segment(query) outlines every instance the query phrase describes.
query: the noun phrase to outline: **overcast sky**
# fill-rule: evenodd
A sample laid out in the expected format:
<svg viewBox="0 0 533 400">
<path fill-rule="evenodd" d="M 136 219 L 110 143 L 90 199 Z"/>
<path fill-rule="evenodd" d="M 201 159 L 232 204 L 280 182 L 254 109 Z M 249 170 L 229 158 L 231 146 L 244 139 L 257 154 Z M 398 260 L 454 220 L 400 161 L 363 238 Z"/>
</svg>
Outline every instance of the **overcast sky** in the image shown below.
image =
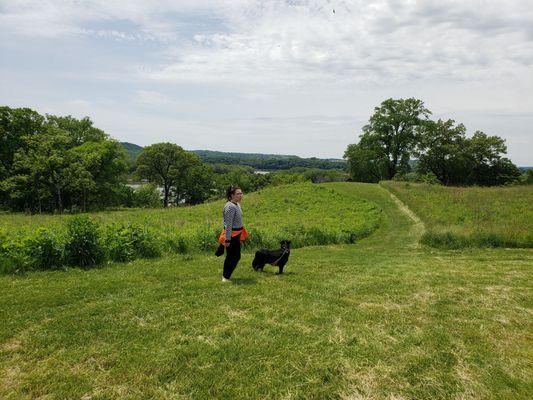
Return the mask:
<svg viewBox="0 0 533 400">
<path fill-rule="evenodd" d="M 0 104 L 15 107 L 29 107 L 43 113 L 80 117 L 87 116 L 114 138 L 142 145 L 165 141 L 175 142 L 184 148 L 299 155 L 303 157 L 341 158 L 348 143 L 354 143 L 374 109 L 385 99 L 414 97 L 423 100 L 435 118 L 452 119 L 465 124 L 469 135 L 478 130 L 507 139 L 508 155 L 518 165 L 533 165 L 533 8 L 531 0 L 481 1 L 408 1 L 190 0 L 124 1 L 114 0 L 0 0 Z"/>
</svg>

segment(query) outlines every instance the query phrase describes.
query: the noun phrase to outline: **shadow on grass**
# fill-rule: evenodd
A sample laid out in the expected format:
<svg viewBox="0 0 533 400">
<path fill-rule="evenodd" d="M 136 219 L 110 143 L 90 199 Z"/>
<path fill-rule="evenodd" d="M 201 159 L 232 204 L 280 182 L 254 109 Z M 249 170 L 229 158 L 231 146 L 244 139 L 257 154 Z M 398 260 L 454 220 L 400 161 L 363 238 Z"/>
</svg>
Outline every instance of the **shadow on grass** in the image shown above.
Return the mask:
<svg viewBox="0 0 533 400">
<path fill-rule="evenodd" d="M 285 271 L 281 274 L 280 274 L 276 271 L 272 271 L 266 270 L 264 271 L 257 271 L 257 273 L 262 274 L 259 276 L 282 276 L 280 277 L 287 276 L 298 275 L 298 273 L 290 271 L 289 272 Z"/>
<path fill-rule="evenodd" d="M 252 278 L 234 278 L 230 280 L 232 280 L 233 284 L 240 285 L 249 285 L 256 284 L 257 282 L 257 280 Z"/>
</svg>

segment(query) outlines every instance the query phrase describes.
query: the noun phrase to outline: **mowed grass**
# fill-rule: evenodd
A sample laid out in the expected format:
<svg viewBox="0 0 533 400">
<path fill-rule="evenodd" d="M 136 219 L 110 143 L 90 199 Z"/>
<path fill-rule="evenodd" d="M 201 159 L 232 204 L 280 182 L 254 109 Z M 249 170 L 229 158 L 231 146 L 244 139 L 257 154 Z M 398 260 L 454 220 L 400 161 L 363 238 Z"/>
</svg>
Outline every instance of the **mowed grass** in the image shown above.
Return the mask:
<svg viewBox="0 0 533 400">
<path fill-rule="evenodd" d="M 427 244 L 439 247 L 457 248 L 473 246 L 478 247 L 520 247 L 529 248 L 533 247 L 533 185 L 506 187 L 448 187 L 437 185 L 419 184 L 387 181 L 380 183 L 386 188 L 401 199 L 425 224 L 427 231 L 422 240 Z"/>
<path fill-rule="evenodd" d="M 308 245 L 336 243 L 352 243 L 367 236 L 380 225 L 381 209 L 373 202 L 357 198 L 348 198 L 325 186 L 304 183 L 269 188 L 246 195 L 242 203 L 245 225 L 251 235 L 248 243 L 251 248 L 277 245 L 281 239 L 287 238 L 293 241 L 293 247 L 302 247 Z M 220 200 L 196 206 L 161 209 L 134 209 L 93 213 L 90 217 L 103 226 L 135 224 L 148 230 L 165 251 L 171 252 L 180 246 L 180 252 L 184 252 L 183 247 L 190 253 L 206 250 L 211 252 L 216 246 L 216 241 L 222 228 L 222 210 L 226 200 Z M 64 232 L 72 215 L 46 215 L 0 214 L 0 243 L 3 233 L 4 238 L 23 237 L 41 227 L 50 228 L 57 232 Z M 185 240 L 185 246 L 178 245 Z"/>
<path fill-rule="evenodd" d="M 377 185 L 340 183 L 325 186 L 348 198 L 372 200 L 383 210 L 382 224 L 372 235 L 356 244 L 309 247 L 293 250 L 285 275 L 274 275 L 274 267 L 263 273 L 255 273 L 250 266 L 252 254 L 244 254 L 230 285 L 219 282 L 222 259 L 199 255 L 177 255 L 152 261 L 141 260 L 126 264 L 115 264 L 101 269 L 37 272 L 21 276 L 0 276 L 0 366 L 0 398 L 11 399 L 212 399 L 530 399 L 533 394 L 532 278 L 533 252 L 527 249 L 509 250 L 500 249 L 445 251 L 416 246 L 419 239 L 410 219 L 399 211 L 387 192 Z"/>
</svg>

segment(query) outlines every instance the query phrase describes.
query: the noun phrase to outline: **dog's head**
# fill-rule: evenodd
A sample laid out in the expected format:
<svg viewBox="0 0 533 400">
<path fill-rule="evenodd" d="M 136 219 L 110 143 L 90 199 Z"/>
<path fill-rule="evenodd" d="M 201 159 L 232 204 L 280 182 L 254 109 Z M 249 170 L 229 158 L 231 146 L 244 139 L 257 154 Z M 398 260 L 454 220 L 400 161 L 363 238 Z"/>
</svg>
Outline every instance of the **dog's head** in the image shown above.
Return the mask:
<svg viewBox="0 0 533 400">
<path fill-rule="evenodd" d="M 290 251 L 291 240 L 284 240 L 286 239 L 280 241 L 280 243 L 281 249 L 284 250 Z"/>
</svg>

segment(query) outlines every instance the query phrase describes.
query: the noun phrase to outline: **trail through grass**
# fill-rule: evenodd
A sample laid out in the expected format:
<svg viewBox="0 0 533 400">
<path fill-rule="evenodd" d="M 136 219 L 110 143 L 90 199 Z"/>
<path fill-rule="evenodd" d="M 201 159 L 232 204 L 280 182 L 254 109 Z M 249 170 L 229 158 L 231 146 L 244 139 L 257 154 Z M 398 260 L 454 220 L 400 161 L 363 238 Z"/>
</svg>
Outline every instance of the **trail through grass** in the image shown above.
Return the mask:
<svg viewBox="0 0 533 400">
<path fill-rule="evenodd" d="M 210 255 L 176 255 L 151 261 L 142 260 L 84 271 L 75 269 L 64 272 L 36 272 L 23 276 L 0 276 L 0 371 L 0 399 L 73 398 L 98 399 L 496 399 L 530 399 L 533 393 L 532 251 L 498 249 L 447 251 L 415 246 L 419 233 L 413 221 L 398 209 L 386 190 L 377 185 L 337 183 L 323 185 L 349 198 L 373 201 L 382 210 L 380 228 L 357 244 L 308 247 L 293 250 L 285 275 L 275 275 L 272 267 L 264 273 L 255 273 L 250 266 L 252 254 L 244 254 L 230 285 L 219 282 L 222 261 Z"/>
<path fill-rule="evenodd" d="M 531 205 L 533 201 L 533 185 L 483 188 L 479 187 L 448 187 L 436 185 L 419 184 L 387 181 L 380 184 L 395 195 L 411 209 L 426 224 L 427 230 L 422 237 L 422 242 L 434 246 L 444 248 L 486 247 L 514 247 L 533 248 L 533 209 Z"/>
</svg>

